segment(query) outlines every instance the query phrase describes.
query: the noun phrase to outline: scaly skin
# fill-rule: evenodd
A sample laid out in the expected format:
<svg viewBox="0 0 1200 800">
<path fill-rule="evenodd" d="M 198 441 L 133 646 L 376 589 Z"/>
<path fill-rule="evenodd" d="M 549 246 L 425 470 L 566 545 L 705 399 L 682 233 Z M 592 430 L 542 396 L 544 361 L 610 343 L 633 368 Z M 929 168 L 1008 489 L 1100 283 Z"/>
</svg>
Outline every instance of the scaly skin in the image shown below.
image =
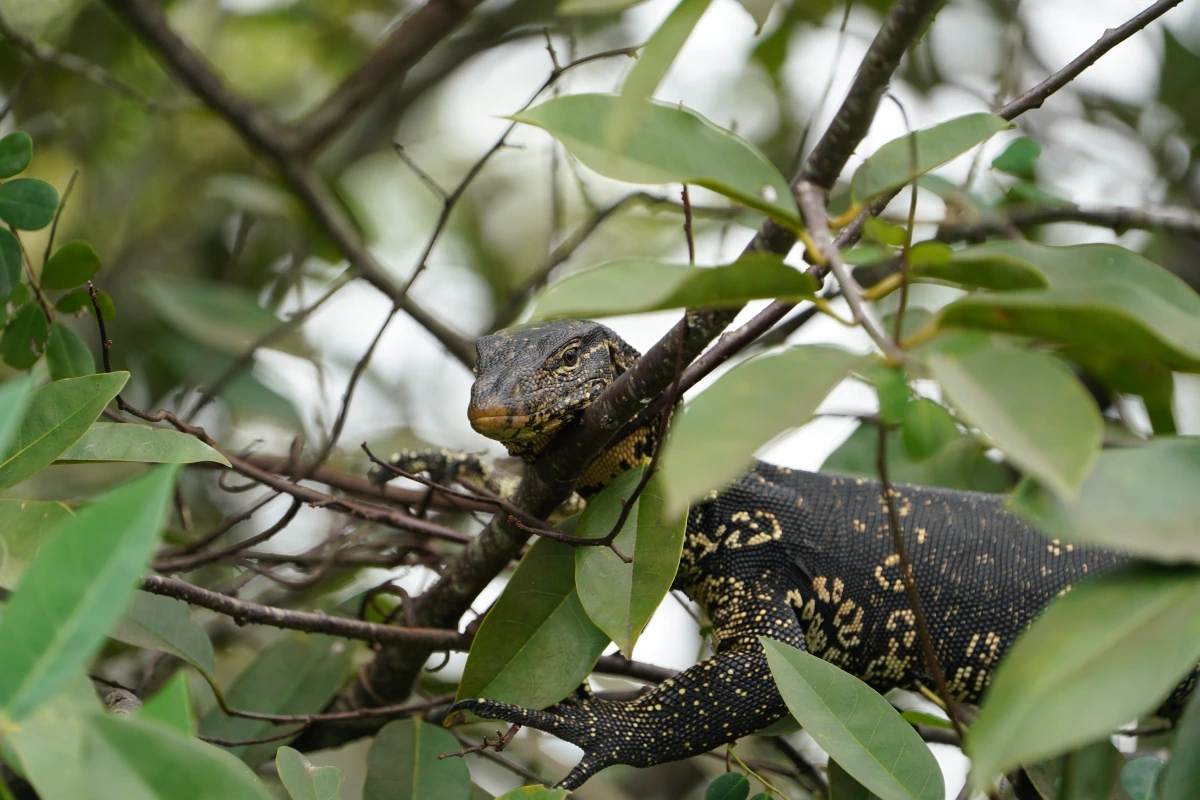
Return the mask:
<svg viewBox="0 0 1200 800">
<path fill-rule="evenodd" d="M 549 732 L 584 749 L 583 760 L 558 786 L 575 789 L 599 770 L 615 763 L 646 766 L 696 755 L 761 729 L 787 714 L 756 637 L 765 636 L 806 649 L 884 691 L 929 682 L 892 540 L 886 505 L 878 482 L 791 470 L 760 462 L 731 486 L 692 506 L 676 586 L 708 611 L 717 653 L 631 702 L 604 701 L 583 691 L 546 710 L 526 709 L 481 698 L 462 701 L 455 707 Z M 1126 563 L 1127 556 L 1049 539 L 1004 510 L 1004 496 L 896 484 L 894 496 L 935 648 L 952 693 L 963 702 L 976 703 L 1008 647 L 1049 601 L 1083 579 Z M 473 389 L 470 416 L 478 431 L 504 442 L 513 454 L 531 458 L 638 355 L 608 328 L 590 321 L 566 321 L 501 332 L 479 340 L 479 377 Z M 653 432 L 647 428 L 603 453 L 582 480 L 581 494 L 595 491 L 622 470 L 645 460 L 653 446 Z M 1163 712 L 1177 711 L 1195 676 L 1174 692 Z"/>
</svg>

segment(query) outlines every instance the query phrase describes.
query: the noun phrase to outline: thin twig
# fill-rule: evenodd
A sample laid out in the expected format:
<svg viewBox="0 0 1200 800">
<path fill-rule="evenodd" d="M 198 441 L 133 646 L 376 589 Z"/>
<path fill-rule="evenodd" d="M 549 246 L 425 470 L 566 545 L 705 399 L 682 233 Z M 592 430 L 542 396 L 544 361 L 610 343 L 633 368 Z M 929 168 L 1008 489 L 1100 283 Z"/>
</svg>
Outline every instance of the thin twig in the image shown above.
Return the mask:
<svg viewBox="0 0 1200 800">
<path fill-rule="evenodd" d="M 480 744 L 467 746 L 458 751 L 442 753 L 436 757 L 440 760 L 455 757 L 463 757 L 471 753 L 478 753 L 489 749 L 497 753 L 502 752 L 510 743 L 522 726 L 518 724 L 512 724 L 506 733 L 497 732 L 497 739 L 491 741 L 484 736 Z"/>
<path fill-rule="evenodd" d="M 63 211 L 72 192 L 79 174 L 79 170 L 75 169 L 72 173 L 67 185 L 62 195 L 54 215 L 47 240 L 46 248 L 43 260 L 43 270 L 50 258 L 54 243 L 60 218 Z"/>
<path fill-rule="evenodd" d="M 1109 228 L 1118 231 L 1129 229 L 1162 230 L 1187 236 L 1200 237 L 1200 212 L 1181 207 L 1087 207 L 1068 204 L 1007 209 L 999 216 L 990 215 L 974 220 L 951 220 L 940 222 L 935 238 L 944 242 L 979 239 L 992 235 L 1006 235 L 1010 230 L 1036 225 L 1066 222 L 1079 223 Z"/>
<path fill-rule="evenodd" d="M 267 541 L 287 527 L 295 517 L 302 505 L 301 500 L 293 498 L 291 505 L 278 521 L 263 531 L 235 544 L 217 551 L 209 551 L 161 559 L 152 564 L 156 572 L 187 572 L 238 553 Z M 269 499 L 274 499 L 277 493 Z"/>
</svg>

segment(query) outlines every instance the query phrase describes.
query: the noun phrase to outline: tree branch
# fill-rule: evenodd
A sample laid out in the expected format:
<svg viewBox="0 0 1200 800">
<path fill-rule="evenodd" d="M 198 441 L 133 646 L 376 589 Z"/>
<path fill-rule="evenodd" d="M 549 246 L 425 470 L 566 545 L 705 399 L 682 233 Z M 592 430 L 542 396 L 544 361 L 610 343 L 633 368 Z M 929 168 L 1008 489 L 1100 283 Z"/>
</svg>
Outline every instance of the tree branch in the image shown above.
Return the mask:
<svg viewBox="0 0 1200 800">
<path fill-rule="evenodd" d="M 979 239 L 992 235 L 1006 235 L 1009 231 L 1035 225 L 1069 222 L 1080 223 L 1113 229 L 1119 231 L 1127 229 L 1158 229 L 1187 236 L 1200 237 L 1200 212 L 1180 207 L 1084 207 L 1073 205 L 1048 205 L 1006 210 L 1002 215 L 973 220 L 959 220 L 944 222 L 939 225 L 935 238 L 944 242 Z"/>
</svg>

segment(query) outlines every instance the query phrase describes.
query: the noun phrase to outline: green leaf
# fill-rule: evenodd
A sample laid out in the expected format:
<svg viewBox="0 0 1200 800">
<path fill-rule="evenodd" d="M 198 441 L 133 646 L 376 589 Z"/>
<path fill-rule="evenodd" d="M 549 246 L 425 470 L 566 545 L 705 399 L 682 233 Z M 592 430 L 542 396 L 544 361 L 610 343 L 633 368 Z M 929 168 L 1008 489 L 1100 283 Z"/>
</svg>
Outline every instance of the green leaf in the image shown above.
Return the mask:
<svg viewBox="0 0 1200 800">
<path fill-rule="evenodd" d="M 163 688 L 145 702 L 139 714 L 141 719 L 157 721 L 182 733 L 190 735 L 194 732 L 196 723 L 187 675 L 184 671 L 178 671 Z"/>
<path fill-rule="evenodd" d="M 1023 482 L 1013 498 L 1014 509 L 1049 536 L 1073 543 L 1098 546 L 1166 562 L 1188 561 L 1200 564 L 1200 538 L 1196 534 L 1196 520 L 1200 518 L 1200 499 L 1194 490 L 1200 483 L 1200 439 L 1188 438 L 1157 438 L 1135 447 L 1105 449 L 1075 499 L 1064 503 L 1031 481 Z"/>
<path fill-rule="evenodd" d="M 366 781 L 363 792 L 363 800 L 424 800 L 431 798 L 450 800 L 468 800 L 471 794 L 471 781 L 466 761 L 460 758 L 438 759 L 439 754 L 462 749 L 457 739 L 445 729 L 413 719 L 391 721 L 377 734 L 368 753 Z"/>
<path fill-rule="evenodd" d="M 892 424 L 898 423 L 904 418 L 911 403 L 911 393 L 904 370 L 873 361 L 863 370 L 864 376 L 875 388 L 879 406 L 879 416 L 885 423 Z"/>
<path fill-rule="evenodd" d="M 8 365 L 20 370 L 28 369 L 34 365 L 45 349 L 49 331 L 48 323 L 42 309 L 37 304 L 29 304 L 22 307 L 5 329 L 0 339 L 0 354 Z"/>
<path fill-rule="evenodd" d="M 87 769 L 93 778 L 92 795 L 96 800 L 128 800 L 132 796 L 146 800 L 271 800 L 269 793 L 248 767 L 218 748 L 154 722 L 131 719 L 122 720 L 99 714 L 87 715 Z"/>
<path fill-rule="evenodd" d="M 998 116 L 986 113 L 976 113 L 955 118 L 892 140 L 881 147 L 857 169 L 852 180 L 851 192 L 855 202 L 860 204 L 899 188 L 937 167 L 948 162 L 986 140 L 996 133 L 1012 125 Z"/>
<path fill-rule="evenodd" d="M 139 285 L 140 291 L 163 322 L 197 343 L 231 355 L 241 355 L 251 344 L 283 323 L 272 312 L 261 307 L 252 294 L 240 288 L 222 284 L 190 280 L 148 278 Z M 300 331 L 294 330 L 268 343 L 268 347 L 303 357 L 311 357 L 311 349 Z"/>
<path fill-rule="evenodd" d="M 532 315 L 534 319 L 587 318 L 687 307 L 715 307 L 741 305 L 751 300 L 767 298 L 798 300 L 812 297 L 817 287 L 811 275 L 784 264 L 779 256 L 754 253 L 744 256 L 731 264 L 715 267 L 701 267 L 634 259 L 612 261 L 568 276 L 552 285 L 538 296 Z"/>
<path fill-rule="evenodd" d="M 835 347 L 814 345 L 782 349 L 751 358 L 730 369 L 676 415 L 664 449 L 661 474 L 667 495 L 669 515 L 681 513 L 688 503 L 709 490 L 723 486 L 744 472 L 756 450 L 784 431 L 806 423 L 828 393 L 863 361 L 863 357 Z"/>
<path fill-rule="evenodd" d="M 575 549 L 548 539 L 538 539 L 522 559 L 502 593 L 481 624 L 470 649 L 457 694 L 458 699 L 481 697 L 536 708 L 545 708 L 570 694 L 585 679 L 609 642 L 609 637 L 591 622 L 582 606 L 575 585 Z"/>
<path fill-rule="evenodd" d="M 953 724 L 946 718 L 923 712 L 912 710 L 901 711 L 901 715 L 903 719 L 913 725 L 920 725 L 937 728 L 945 730 L 954 730 Z"/>
<path fill-rule="evenodd" d="M 350 653 L 345 642 L 328 636 L 289 633 L 281 636 L 271 645 L 260 652 L 256 659 L 241 673 L 226 694 L 229 705 L 236 708 L 275 714 L 303 714 L 320 712 L 343 683 L 350 664 Z M 216 706 L 201 719 L 198 731 L 204 735 L 231 740 L 257 739 L 279 731 L 271 722 L 228 717 Z M 279 746 L 279 741 L 251 745 L 240 745 L 227 749 L 252 768 L 270 758 Z"/>
<path fill-rule="evenodd" d="M 13 233 L 8 228 L 0 227 L 0 301 L 10 296 L 14 289 L 20 282 L 22 272 L 23 260 L 21 245 Z"/>
<path fill-rule="evenodd" d="M 777 641 L 760 637 L 774 679 L 788 707 L 796 719 L 830 757 L 865 787 L 885 800 L 944 800 L 945 792 L 941 770 L 935 758 L 917 733 L 883 697 L 857 678 L 821 659 Z"/>
<path fill-rule="evenodd" d="M 60 290 L 72 289 L 82 285 L 92 278 L 101 266 L 100 258 L 91 244 L 85 241 L 72 241 L 58 248 L 47 262 L 42 272 L 41 279 L 43 287 L 47 289 Z"/>
<path fill-rule="evenodd" d="M 55 305 L 56 309 L 64 313 L 74 314 L 86 309 L 94 319 L 96 315 L 94 306 L 90 296 L 90 290 L 86 288 L 72 290 L 58 299 Z M 110 296 L 102 290 L 97 290 L 96 304 L 100 307 L 102 319 L 106 322 L 111 321 L 115 316 L 115 307 Z"/>
<path fill-rule="evenodd" d="M 85 433 L 107 404 L 123 387 L 129 376 L 128 372 L 113 372 L 55 381 L 40 388 L 32 394 L 16 434 L 0 452 L 0 489 L 15 485 L 36 473 L 68 449 Z"/>
<path fill-rule="evenodd" d="M 18 757 L 24 776 L 35 788 L 42 800 L 75 800 L 92 797 L 90 776 L 85 765 L 85 718 L 89 712 L 100 712 L 100 704 L 93 685 L 80 668 L 76 668 L 59 691 L 17 724 L 6 723 L 5 742 Z"/>
<path fill-rule="evenodd" d="M 212 645 L 203 627 L 191 618 L 188 604 L 176 599 L 137 591 L 123 617 L 109 633 L 110 637 L 134 646 L 172 654 L 191 664 L 208 676 L 214 673 L 214 655 Z"/>
<path fill-rule="evenodd" d="M 27 168 L 32 158 L 32 139 L 27 133 L 20 131 L 14 131 L 0 138 L 0 179 L 6 179 L 18 174 Z"/>
<path fill-rule="evenodd" d="M 133 424 L 96 422 L 81 438 L 56 460 L 66 462 L 103 462 L 122 461 L 168 463 L 184 463 L 213 462 L 229 466 L 227 459 L 215 450 L 195 437 L 178 431 Z"/>
<path fill-rule="evenodd" d="M 561 142 L 582 164 L 609 178 L 634 184 L 656 184 L 681 182 L 702 186 L 795 227 L 799 224 L 798 210 L 787 181 L 764 156 L 746 141 L 692 111 L 673 104 L 647 100 L 624 147 L 610 148 L 605 137 L 610 117 L 618 109 L 619 96 L 602 94 L 577 94 L 558 97 L 513 116 L 514 120 L 541 127 Z"/>
<path fill-rule="evenodd" d="M 562 0 L 557 9 L 557 13 L 562 16 L 609 14 L 617 13 L 645 2 L 645 0 Z"/>
<path fill-rule="evenodd" d="M 1124 759 L 1112 744 L 1107 736 L 1068 754 L 1063 768 L 1061 800 L 1094 800 L 1098 798 L 1108 798 L 1110 791 L 1116 783 L 1118 774 L 1118 763 L 1123 763 Z"/>
<path fill-rule="evenodd" d="M 918 398 L 908 406 L 902 421 L 901 436 L 906 452 L 913 461 L 919 463 L 932 458 L 961 436 L 955 420 L 943 406 L 927 398 Z"/>
<path fill-rule="evenodd" d="M 276 757 L 276 764 L 279 777 L 293 800 L 338 800 L 339 794 L 338 790 L 345 778 L 341 770 L 333 766 L 315 767 L 299 752 L 289 747 L 279 747 Z"/>
<path fill-rule="evenodd" d="M 18 423 L 21 419 L 28 402 L 33 386 L 33 379 L 31 375 L 8 380 L 0 383 L 0 453 L 4 452 L 8 444 L 18 429 Z"/>
<path fill-rule="evenodd" d="M 746 800 L 749 794 L 750 785 L 748 780 L 744 774 L 736 772 L 728 772 L 712 781 L 705 791 L 704 800 Z"/>
<path fill-rule="evenodd" d="M 0 587 L 11 589 L 15 587 L 20 577 L 35 557 L 42 544 L 60 523 L 73 515 L 67 506 L 58 502 L 18 500 L 0 498 Z"/>
<path fill-rule="evenodd" d="M 640 117 L 653 107 L 646 103 L 665 75 L 697 23 L 710 5 L 711 0 L 681 0 L 644 45 L 633 68 L 625 79 L 617 102 L 607 117 L 606 143 L 609 149 L 622 150 L 629 144 L 629 138 Z"/>
<path fill-rule="evenodd" d="M 1112 732 L 1124 723 L 1155 708 L 1200 659 L 1200 573 L 1194 569 L 1141 564 L 1086 580 L 1051 603 L 1016 642 L 997 669 L 966 744 L 974 765 L 972 773 L 975 787 L 981 790 L 992 776 L 1017 765 L 1053 756 Z"/>
<path fill-rule="evenodd" d="M 1002 153 L 991 162 L 992 168 L 1027 180 L 1036 180 L 1035 163 L 1042 151 L 1041 145 L 1033 139 L 1022 137 L 1011 142 Z"/>
<path fill-rule="evenodd" d="M 878 800 L 877 796 L 864 787 L 852 776 L 839 766 L 838 762 L 831 758 L 828 762 L 827 773 L 829 784 L 829 792 L 831 800 Z"/>
<path fill-rule="evenodd" d="M 74 331 L 56 321 L 51 327 L 46 352 L 46 358 L 52 380 L 80 377 L 96 373 L 95 364 L 90 349 Z"/>
<path fill-rule="evenodd" d="M 755 35 L 761 34 L 763 27 L 768 19 L 774 6 L 774 0 L 739 0 L 740 5 L 749 13 L 756 25 Z"/>
<path fill-rule="evenodd" d="M 567 790 L 557 789 L 549 789 L 542 786 L 526 786 L 511 790 L 495 800 L 565 800 L 569 793 Z"/>
<path fill-rule="evenodd" d="M 21 178 L 7 181 L 0 185 L 0 218 L 13 228 L 25 230 L 40 230 L 52 221 L 59 199 L 57 191 L 49 184 L 41 180 Z"/>
<path fill-rule="evenodd" d="M 907 239 L 907 233 L 904 227 L 889 223 L 877 217 L 868 217 L 863 226 L 863 233 L 865 238 L 883 245 L 894 247 L 901 247 Z"/>
<path fill-rule="evenodd" d="M 1181 800 L 1195 797 L 1197 784 L 1193 783 L 1187 786 L 1185 794 L 1171 795 L 1173 788 L 1168 788 L 1167 777 L 1162 780 L 1161 791 L 1156 791 L 1160 776 L 1168 764 L 1161 759 L 1152 757 L 1140 757 L 1125 763 L 1120 770 L 1120 783 L 1125 792 L 1134 800 Z M 1174 756 L 1171 763 L 1175 763 Z"/>
<path fill-rule="evenodd" d="M 1159 787 L 1158 800 L 1189 800 L 1193 798 L 1196 786 L 1200 786 L 1200 692 L 1193 691 L 1177 724 L 1171 759 L 1164 769 Z M 1129 787 L 1124 774 L 1122 774 L 1122 783 L 1130 794 L 1136 795 Z"/>
<path fill-rule="evenodd" d="M 1103 432 L 1102 418 L 1092 398 L 1066 365 L 1051 356 L 1004 345 L 978 349 L 964 354 L 934 354 L 926 363 L 953 405 L 969 423 L 979 428 L 1013 463 L 1048 486 L 1060 497 L 1074 498 L 1098 456 Z"/>
<path fill-rule="evenodd" d="M 1006 467 L 988 458 L 983 447 L 970 435 L 962 434 L 946 445 L 935 456 L 918 463 L 909 457 L 899 434 L 893 431 L 887 436 L 887 459 L 889 478 L 892 482 L 973 491 L 1002 492 L 1011 487 L 1014 478 Z M 878 480 L 877 460 L 878 430 L 876 426 L 865 423 L 859 426 L 842 445 L 829 456 L 820 471 Z"/>
<path fill-rule="evenodd" d="M 621 552 L 634 559 L 632 564 L 625 563 L 608 547 L 575 547 L 575 583 L 580 601 L 589 617 L 629 658 L 642 631 L 668 591 L 676 575 L 686 529 L 686 515 L 665 516 L 660 475 L 654 475 L 650 480 L 631 511 L 624 527 L 613 543 Z M 622 510 L 622 501 L 629 498 L 644 473 L 644 468 L 637 468 L 621 474 L 599 494 L 590 500 L 578 523 L 576 534 L 581 537 L 603 537 L 612 530 Z"/>
<path fill-rule="evenodd" d="M 6 654 L 0 665 L 0 707 L 12 720 L 18 720 L 55 692 L 72 673 L 88 661 L 125 608 L 162 528 L 177 474 L 175 467 L 162 467 L 118 486 L 61 523 L 43 546 L 8 601 L 6 613 L 0 623 L 0 647 Z"/>
<path fill-rule="evenodd" d="M 1180 371 L 1200 371 L 1200 297 L 1181 279 L 1142 256 L 1115 245 L 1085 245 L 1058 247 L 1027 242 L 996 241 L 958 252 L 939 276 L 973 285 L 982 285 L 978 275 L 992 275 L 994 288 L 1013 289 L 1017 281 L 1025 281 L 1025 288 L 1045 287 L 1037 291 L 1007 291 L 976 293 L 960 299 L 940 310 L 938 323 L 944 328 L 972 328 L 1005 332 L 1070 344 L 1103 347 L 1120 354 L 1157 361 Z"/>
</svg>

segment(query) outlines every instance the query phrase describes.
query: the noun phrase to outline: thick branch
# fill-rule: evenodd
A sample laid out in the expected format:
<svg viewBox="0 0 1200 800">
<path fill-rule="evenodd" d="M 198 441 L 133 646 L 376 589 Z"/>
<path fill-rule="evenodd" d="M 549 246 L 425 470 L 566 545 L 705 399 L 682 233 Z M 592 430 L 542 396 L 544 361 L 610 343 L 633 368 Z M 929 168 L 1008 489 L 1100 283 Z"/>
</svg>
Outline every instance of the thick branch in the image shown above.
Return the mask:
<svg viewBox="0 0 1200 800">
<path fill-rule="evenodd" d="M 938 228 L 936 239 L 946 242 L 982 238 L 993 235 L 1005 235 L 1012 229 L 1044 224 L 1070 222 L 1106 227 L 1119 231 L 1127 229 L 1158 229 L 1189 236 L 1200 237 L 1200 212 L 1180 207 L 1152 207 L 1144 208 L 1122 207 L 1083 207 L 1072 205 L 1048 205 L 1034 207 L 1009 209 L 999 216 L 989 216 L 976 220 L 960 220 L 942 223 Z"/>
</svg>

